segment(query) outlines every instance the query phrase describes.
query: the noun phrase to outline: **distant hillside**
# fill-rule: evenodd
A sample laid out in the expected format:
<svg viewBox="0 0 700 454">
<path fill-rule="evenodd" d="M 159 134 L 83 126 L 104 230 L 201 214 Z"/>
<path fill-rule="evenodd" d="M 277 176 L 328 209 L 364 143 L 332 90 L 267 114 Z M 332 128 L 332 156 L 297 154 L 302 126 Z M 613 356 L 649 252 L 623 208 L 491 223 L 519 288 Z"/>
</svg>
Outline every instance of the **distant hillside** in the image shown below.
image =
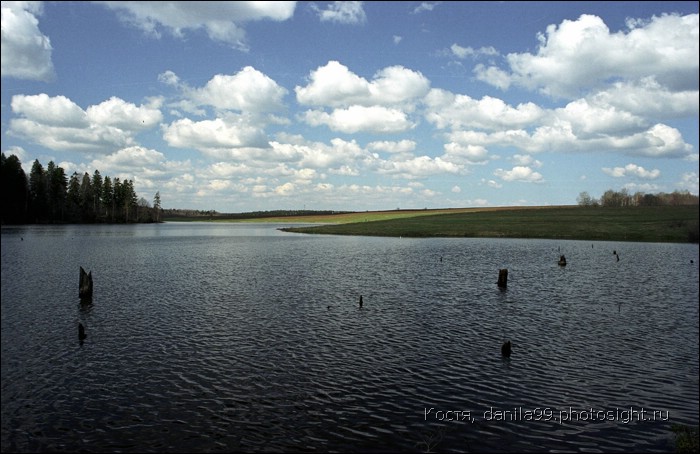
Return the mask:
<svg viewBox="0 0 700 454">
<path fill-rule="evenodd" d="M 161 217 L 165 221 L 177 222 L 198 221 L 237 221 L 252 220 L 272 218 L 280 218 L 285 219 L 293 217 L 327 216 L 348 213 L 352 213 L 345 211 L 317 210 L 283 210 L 261 211 L 238 213 L 222 213 L 212 210 L 169 209 L 163 209 Z"/>
<path fill-rule="evenodd" d="M 384 220 L 373 220 L 368 213 L 356 213 L 342 217 L 346 223 L 305 227 L 291 227 L 280 229 L 288 232 L 351 235 L 409 237 L 469 237 L 567 239 L 611 241 L 663 242 L 698 242 L 699 218 L 698 206 L 677 206 L 625 207 L 584 207 L 578 206 L 501 208 L 461 210 L 453 210 L 449 213 L 436 213 L 431 210 L 401 217 L 397 216 Z"/>
</svg>

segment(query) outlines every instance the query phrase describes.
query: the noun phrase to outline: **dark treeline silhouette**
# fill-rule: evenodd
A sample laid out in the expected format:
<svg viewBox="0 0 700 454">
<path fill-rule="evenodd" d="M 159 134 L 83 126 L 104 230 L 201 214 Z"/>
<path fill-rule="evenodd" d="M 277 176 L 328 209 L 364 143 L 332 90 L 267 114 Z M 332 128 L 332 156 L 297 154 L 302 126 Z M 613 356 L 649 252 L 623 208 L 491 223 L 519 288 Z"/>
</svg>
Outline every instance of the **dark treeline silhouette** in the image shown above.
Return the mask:
<svg viewBox="0 0 700 454">
<path fill-rule="evenodd" d="M 177 220 L 180 219 L 190 219 L 227 220 L 250 219 L 277 217 L 295 217 L 352 213 L 348 211 L 320 210 L 282 210 L 260 211 L 236 213 L 220 213 L 214 210 L 173 209 L 161 209 L 161 219 Z"/>
<path fill-rule="evenodd" d="M 156 192 L 152 206 L 145 198 L 139 198 L 134 190 L 132 179 L 122 181 L 118 178 L 103 177 L 97 169 L 91 177 L 87 172 L 81 176 L 76 172 L 68 179 L 63 168 L 50 161 L 45 169 L 38 160 L 34 161 L 28 178 L 22 167 L 20 160 L 14 154 L 7 157 L 2 153 L 0 167 L 0 174 L 2 181 L 2 224 L 85 223 L 125 223 L 160 222 L 161 218 L 160 193 Z"/>
<path fill-rule="evenodd" d="M 608 190 L 598 199 L 591 196 L 586 192 L 580 193 L 577 199 L 578 205 L 583 206 L 625 207 L 638 206 L 666 206 L 699 205 L 699 197 L 686 191 L 676 191 L 669 193 L 646 194 L 642 192 L 637 192 L 633 194 L 629 194 L 625 188 L 620 191 Z"/>
</svg>

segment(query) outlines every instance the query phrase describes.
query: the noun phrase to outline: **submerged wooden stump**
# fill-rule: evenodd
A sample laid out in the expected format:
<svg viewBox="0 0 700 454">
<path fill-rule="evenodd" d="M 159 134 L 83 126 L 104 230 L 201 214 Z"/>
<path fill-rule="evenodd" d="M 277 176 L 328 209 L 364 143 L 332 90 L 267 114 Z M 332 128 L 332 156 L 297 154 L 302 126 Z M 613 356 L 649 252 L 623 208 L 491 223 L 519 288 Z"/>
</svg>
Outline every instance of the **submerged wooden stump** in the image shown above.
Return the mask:
<svg viewBox="0 0 700 454">
<path fill-rule="evenodd" d="M 567 262 L 566 263 L 566 259 L 564 255 L 561 255 L 558 264 L 561 266 L 566 266 Z"/>
<path fill-rule="evenodd" d="M 498 287 L 505 288 L 507 287 L 508 269 L 500 269 L 499 272 L 498 282 L 497 283 Z"/>
<path fill-rule="evenodd" d="M 91 272 L 87 273 L 85 271 L 81 265 L 80 270 L 79 293 L 79 297 L 82 299 L 91 299 L 93 292 L 93 282 Z"/>
<path fill-rule="evenodd" d="M 512 349 L 512 345 L 510 340 L 509 340 L 503 344 L 501 348 L 501 352 L 503 357 L 510 357 L 511 355 Z"/>
<path fill-rule="evenodd" d="M 85 332 L 84 325 L 83 327 L 82 323 L 79 323 L 79 340 L 82 342 L 87 336 Z"/>
</svg>

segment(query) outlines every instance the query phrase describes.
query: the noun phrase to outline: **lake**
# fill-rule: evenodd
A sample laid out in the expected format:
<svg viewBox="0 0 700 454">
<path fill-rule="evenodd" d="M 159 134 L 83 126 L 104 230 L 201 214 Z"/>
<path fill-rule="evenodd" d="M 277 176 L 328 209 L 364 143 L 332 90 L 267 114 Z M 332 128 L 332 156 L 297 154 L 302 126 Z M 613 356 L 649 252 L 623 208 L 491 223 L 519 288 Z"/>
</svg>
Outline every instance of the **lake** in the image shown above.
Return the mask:
<svg viewBox="0 0 700 454">
<path fill-rule="evenodd" d="M 2 451 L 121 452 L 346 451 L 577 452 L 674 452 L 673 424 L 698 425 L 698 296 L 698 245 L 513 239 L 418 239 L 303 235 L 278 231 L 276 224 L 166 223 L 157 225 L 30 226 L 2 227 Z M 91 303 L 81 303 L 78 294 L 80 266 L 93 274 L 94 294 Z M 495 285 L 501 268 L 509 269 L 507 289 Z M 503 358 L 500 345 L 511 339 L 512 356 Z M 78 340 L 78 323 L 85 327 L 87 339 Z M 559 255 L 566 255 L 567 266 L 558 266 Z"/>
</svg>

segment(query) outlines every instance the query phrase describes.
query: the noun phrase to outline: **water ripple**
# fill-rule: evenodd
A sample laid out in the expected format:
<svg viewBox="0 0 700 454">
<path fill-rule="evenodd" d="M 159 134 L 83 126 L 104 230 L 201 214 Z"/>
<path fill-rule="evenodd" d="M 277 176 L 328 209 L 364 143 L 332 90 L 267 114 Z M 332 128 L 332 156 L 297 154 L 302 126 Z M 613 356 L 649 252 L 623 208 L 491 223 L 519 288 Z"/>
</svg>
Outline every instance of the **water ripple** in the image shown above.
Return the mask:
<svg viewBox="0 0 700 454">
<path fill-rule="evenodd" d="M 671 423 L 698 424 L 698 265 L 681 267 L 680 260 L 697 262 L 698 246 L 596 243 L 560 241 L 489 240 L 429 240 L 323 237 L 282 234 L 244 234 L 228 226 L 163 226 L 163 232 L 125 227 L 98 234 L 86 228 L 82 249 L 75 250 L 75 232 L 57 229 L 39 234 L 24 231 L 22 245 L 3 230 L 2 273 L 2 451 L 118 452 L 343 451 L 581 452 L 672 451 Z M 89 307 L 76 303 L 75 270 L 82 264 L 96 275 L 95 299 Z M 495 287 L 499 267 L 510 269 L 507 291 Z M 513 356 L 502 359 L 499 345 L 508 338 L 513 342 Z M 86 326 L 88 338 L 79 346 L 75 333 L 78 320 Z M 567 268 L 556 266 L 559 252 L 567 255 Z M 657 420 L 639 420 L 641 409 L 653 414 Z M 612 260 L 612 249 L 620 250 L 621 262 Z M 41 260 L 51 243 L 51 261 Z M 18 285 L 30 277 L 36 285 Z"/>
</svg>

